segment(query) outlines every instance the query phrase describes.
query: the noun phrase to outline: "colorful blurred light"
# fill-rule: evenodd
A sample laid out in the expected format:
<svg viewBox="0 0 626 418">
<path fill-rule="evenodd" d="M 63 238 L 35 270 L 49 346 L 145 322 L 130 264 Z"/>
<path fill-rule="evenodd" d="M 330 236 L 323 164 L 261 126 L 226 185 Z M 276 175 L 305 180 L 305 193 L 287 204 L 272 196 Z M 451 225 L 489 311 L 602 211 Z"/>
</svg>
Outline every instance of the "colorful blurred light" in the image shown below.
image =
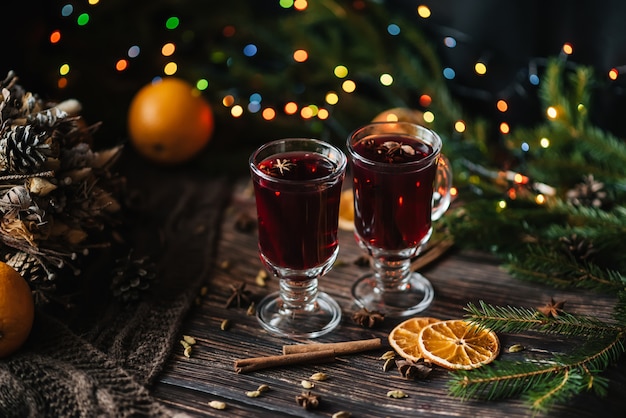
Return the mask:
<svg viewBox="0 0 626 418">
<path fill-rule="evenodd" d="M 169 76 L 173 75 L 177 72 L 178 68 L 178 65 L 174 62 L 168 62 L 164 67 L 164 73 Z"/>
<path fill-rule="evenodd" d="M 380 83 L 385 86 L 389 86 L 393 84 L 393 77 L 389 74 L 382 74 L 380 77 Z"/>
<path fill-rule="evenodd" d="M 175 44 L 170 42 L 171 43 L 167 43 L 162 46 L 161 51 L 162 55 L 167 57 L 173 55 L 176 49 Z"/>
<path fill-rule="evenodd" d="M 165 23 L 165 27 L 170 30 L 176 29 L 179 26 L 180 22 L 179 18 L 175 16 L 172 16 L 168 18 Z"/>
<path fill-rule="evenodd" d="M 266 108 L 262 111 L 262 115 L 263 119 L 268 120 L 273 120 L 276 116 L 276 111 L 272 108 Z"/>
<path fill-rule="evenodd" d="M 83 13 L 79 15 L 77 19 L 77 24 L 80 26 L 86 26 L 90 19 L 90 17 L 88 13 Z"/>
<path fill-rule="evenodd" d="M 118 60 L 115 66 L 116 70 L 119 71 L 123 71 L 127 69 L 128 65 L 128 61 L 125 59 L 122 59 Z"/>
<path fill-rule="evenodd" d="M 327 104 L 333 105 L 337 104 L 339 100 L 339 96 L 334 92 L 328 92 L 325 97 L 325 100 Z"/>
<path fill-rule="evenodd" d="M 348 74 L 348 68 L 342 65 L 339 65 L 334 68 L 334 75 L 338 78 L 345 78 Z"/>
<path fill-rule="evenodd" d="M 59 42 L 61 38 L 61 32 L 58 30 L 56 30 L 51 33 L 50 38 L 49 38 L 51 43 L 54 44 Z"/>
<path fill-rule="evenodd" d="M 294 61 L 301 63 L 306 61 L 308 58 L 308 53 L 306 50 L 300 49 L 295 51 L 294 50 L 293 57 Z"/>
<path fill-rule="evenodd" d="M 342 84 L 342 89 L 347 93 L 353 93 L 356 89 L 356 84 L 354 81 L 350 80 L 345 80 Z"/>
<path fill-rule="evenodd" d="M 565 43 L 562 48 L 563 53 L 564 53 L 567 55 L 572 55 L 573 53 L 573 47 L 571 43 Z"/>
<path fill-rule="evenodd" d="M 431 15 L 431 11 L 428 6 L 424 5 L 419 5 L 417 8 L 417 12 L 420 17 L 425 18 L 429 18 Z"/>
</svg>

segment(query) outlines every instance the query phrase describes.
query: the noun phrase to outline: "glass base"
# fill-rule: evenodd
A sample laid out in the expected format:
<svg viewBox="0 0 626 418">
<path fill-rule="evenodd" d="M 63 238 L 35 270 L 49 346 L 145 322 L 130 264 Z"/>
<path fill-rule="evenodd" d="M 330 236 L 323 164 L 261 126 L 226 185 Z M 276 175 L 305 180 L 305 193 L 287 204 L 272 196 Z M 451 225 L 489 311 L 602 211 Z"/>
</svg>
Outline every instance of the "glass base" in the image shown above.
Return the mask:
<svg viewBox="0 0 626 418">
<path fill-rule="evenodd" d="M 257 319 L 264 329 L 275 335 L 293 338 L 313 338 L 321 336 L 330 332 L 336 328 L 341 321 L 342 314 L 341 309 L 337 302 L 327 294 L 322 292 L 318 292 L 316 300 L 311 309 L 291 310 L 282 308 L 283 303 L 278 291 L 267 296 L 261 300 L 257 307 Z"/>
<path fill-rule="evenodd" d="M 433 300 L 434 296 L 434 290 L 429 280 L 420 274 L 412 271 L 408 284 L 401 290 L 387 290 L 383 292 L 377 285 L 377 281 L 374 274 L 364 276 L 355 282 L 352 288 L 352 294 L 357 305 L 370 311 L 378 311 L 385 314 L 388 317 L 400 317 L 412 315 L 423 311 L 429 307 Z"/>
</svg>

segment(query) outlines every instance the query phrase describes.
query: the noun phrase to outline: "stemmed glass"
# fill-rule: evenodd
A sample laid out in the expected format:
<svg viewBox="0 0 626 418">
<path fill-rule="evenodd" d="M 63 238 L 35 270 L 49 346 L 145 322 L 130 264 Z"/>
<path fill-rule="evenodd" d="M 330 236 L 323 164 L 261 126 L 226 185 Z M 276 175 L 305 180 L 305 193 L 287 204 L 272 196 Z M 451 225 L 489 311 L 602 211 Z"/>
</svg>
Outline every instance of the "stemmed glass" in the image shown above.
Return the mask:
<svg viewBox="0 0 626 418">
<path fill-rule="evenodd" d="M 249 161 L 255 192 L 258 220 L 258 241 L 260 257 L 265 266 L 279 279 L 279 291 L 271 294 L 262 299 L 257 307 L 257 317 L 261 325 L 270 332 L 280 336 L 313 338 L 326 334 L 335 328 L 341 321 L 341 309 L 335 300 L 325 293 L 318 291 L 318 279 L 329 271 L 338 254 L 338 215 L 341 190 L 348 158 L 337 148 L 319 140 L 303 138 L 293 138 L 274 141 L 262 146 L 253 153 Z"/>
<path fill-rule="evenodd" d="M 425 310 L 432 302 L 435 293 L 431 284 L 423 275 L 410 270 L 411 258 L 419 254 L 432 234 L 432 221 L 441 217 L 450 205 L 451 170 L 448 161 L 441 153 L 442 141 L 436 133 L 424 127 L 408 122 L 378 122 L 361 127 L 348 136 L 347 147 L 352 167 L 355 214 L 355 235 L 359 244 L 373 257 L 373 273 L 363 276 L 352 286 L 352 294 L 357 305 L 372 311 L 380 311 L 391 317 L 408 316 Z"/>
</svg>

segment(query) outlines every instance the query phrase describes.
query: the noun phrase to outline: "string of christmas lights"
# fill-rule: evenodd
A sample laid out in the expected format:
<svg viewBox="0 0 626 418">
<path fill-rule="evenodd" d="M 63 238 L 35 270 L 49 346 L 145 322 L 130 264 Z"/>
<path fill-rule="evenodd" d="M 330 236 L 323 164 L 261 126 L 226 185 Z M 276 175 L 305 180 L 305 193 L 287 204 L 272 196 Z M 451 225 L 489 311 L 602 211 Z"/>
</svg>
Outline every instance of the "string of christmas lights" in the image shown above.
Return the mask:
<svg viewBox="0 0 626 418">
<path fill-rule="evenodd" d="M 359 88 L 358 81 L 350 77 L 350 69 L 345 65 L 338 63 L 334 69 L 338 87 L 336 91 L 329 91 L 325 94 L 323 103 L 301 103 L 297 96 L 278 109 L 271 98 L 264 98 L 262 92 L 255 92 L 243 98 L 233 93 L 225 94 L 221 99 L 221 104 L 230 110 L 231 117 L 238 119 L 245 113 L 258 114 L 266 121 L 270 121 L 279 116 L 298 116 L 305 120 L 315 118 L 325 120 L 332 116 L 332 107 L 338 105 L 343 95 L 356 93 Z M 119 74 L 127 71 L 141 54 L 160 54 L 166 61 L 162 69 L 162 74 L 155 75 L 155 80 L 165 76 L 173 76 L 180 71 L 177 55 L 177 41 L 169 40 L 161 45 L 160 51 L 144 51 L 139 41 L 131 44 L 126 51 L 120 51 L 120 55 L 112 65 Z M 62 19 L 74 21 L 76 26 L 87 27 L 98 18 L 99 0 L 89 0 L 87 9 L 71 2 L 62 5 L 60 11 Z M 503 117 L 499 124 L 499 132 L 503 135 L 510 134 L 511 127 L 506 115 L 510 111 L 509 96 L 520 88 L 518 82 L 496 93 L 494 106 Z M 175 38 L 185 31 L 185 21 L 175 14 L 171 14 L 160 23 L 166 35 Z M 527 82 L 532 86 L 538 86 L 540 82 L 538 71 L 545 63 L 544 57 L 531 60 L 526 67 L 520 70 L 525 76 Z M 463 42 L 471 42 L 471 36 L 445 28 L 450 33 L 442 33 L 441 41 L 446 48 L 453 49 Z M 305 0 L 277 0 L 279 7 L 298 13 L 307 13 L 310 4 Z M 62 90 L 67 87 L 72 66 L 71 62 L 66 61 L 59 64 L 57 87 Z M 436 114 L 429 108 L 433 98 L 425 92 L 419 99 L 419 104 L 425 109 L 424 120 L 427 124 L 432 124 L 436 118 Z M 485 77 L 489 75 L 489 61 L 484 54 L 473 65 L 474 74 L 478 77 Z M 310 52 L 301 48 L 294 48 L 292 52 L 292 65 L 304 65 L 309 59 Z M 431 10 L 426 4 L 417 4 L 415 8 L 416 18 L 424 20 L 433 18 Z M 252 42 L 245 45 L 241 51 L 242 56 L 250 58 L 258 54 L 260 46 Z M 404 29 L 395 22 L 389 22 L 385 30 L 390 37 L 401 37 Z M 384 71 L 377 76 L 381 86 L 388 87 L 394 85 L 394 75 Z M 626 70 L 626 66 L 615 66 L 607 71 L 607 80 L 614 81 Z M 54 45 L 62 43 L 65 37 L 61 29 L 54 29 L 49 36 L 49 42 Z M 199 78 L 194 82 L 197 89 L 202 92 L 210 89 L 211 82 L 210 78 Z M 565 42 L 560 52 L 560 57 L 565 60 L 575 52 L 572 43 Z M 454 80 L 459 69 L 443 66 L 442 75 L 446 80 Z M 451 128 L 458 133 L 464 133 L 467 128 L 465 120 L 456 120 Z M 239 29 L 226 24 L 221 32 L 225 38 L 233 37 Z M 223 56 L 218 50 L 211 58 L 214 63 L 228 62 L 232 57 Z M 366 2 L 357 0 L 351 4 L 355 10 L 366 10 Z M 547 109 L 548 116 L 554 118 L 554 109 Z M 550 140 L 546 139 L 541 145 L 548 148 Z"/>
</svg>

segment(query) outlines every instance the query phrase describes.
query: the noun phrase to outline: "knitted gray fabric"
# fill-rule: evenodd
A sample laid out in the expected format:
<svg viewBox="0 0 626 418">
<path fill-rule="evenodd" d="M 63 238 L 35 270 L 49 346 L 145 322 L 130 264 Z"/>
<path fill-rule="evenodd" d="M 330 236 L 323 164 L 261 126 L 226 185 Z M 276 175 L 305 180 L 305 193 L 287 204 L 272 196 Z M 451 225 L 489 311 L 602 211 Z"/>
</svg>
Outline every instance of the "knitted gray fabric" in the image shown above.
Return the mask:
<svg viewBox="0 0 626 418">
<path fill-rule="evenodd" d="M 78 327 L 43 312 L 37 312 L 34 327 L 26 344 L 15 354 L 0 361 L 0 417 L 163 417 L 176 415 L 150 397 L 149 388 L 180 336 L 179 331 L 181 323 L 196 297 L 203 281 L 207 279 L 216 248 L 221 213 L 227 200 L 229 187 L 226 181 L 168 174 L 159 176 L 159 170 L 135 179 L 136 185 L 129 178 L 129 188 L 140 190 L 144 197 L 139 224 L 134 225 L 138 247 L 155 246 L 148 232 L 159 237 L 157 255 L 158 282 L 152 292 L 138 304 L 126 306 L 111 303 L 98 318 Z"/>
</svg>

